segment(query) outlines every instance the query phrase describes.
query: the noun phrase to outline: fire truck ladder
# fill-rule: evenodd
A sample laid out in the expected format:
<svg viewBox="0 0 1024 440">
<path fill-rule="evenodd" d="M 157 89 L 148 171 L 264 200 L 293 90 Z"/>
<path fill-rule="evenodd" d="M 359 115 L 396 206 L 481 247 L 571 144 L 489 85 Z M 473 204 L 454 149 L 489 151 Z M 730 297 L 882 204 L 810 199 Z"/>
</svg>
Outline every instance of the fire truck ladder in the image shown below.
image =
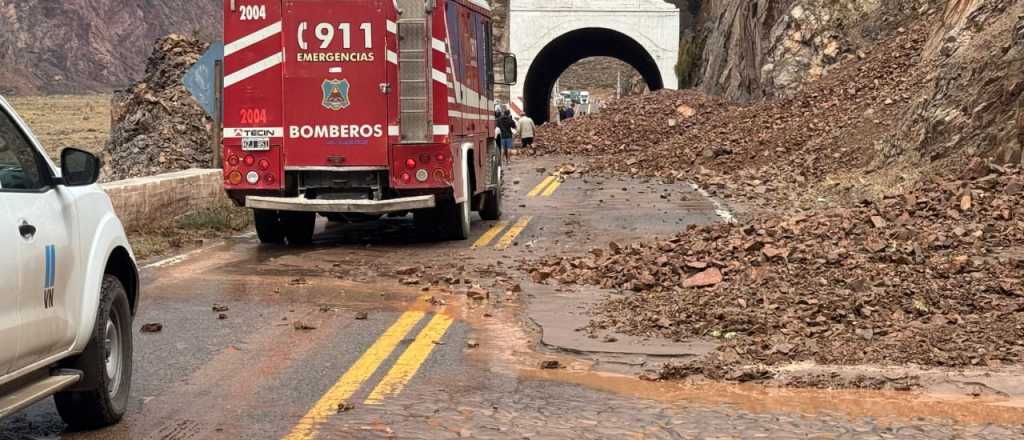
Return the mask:
<svg viewBox="0 0 1024 440">
<path fill-rule="evenodd" d="M 432 141 L 433 131 L 430 95 L 432 75 L 430 53 L 429 15 L 423 0 L 398 0 L 399 6 L 403 13 L 398 21 L 399 53 L 400 136 L 403 143 L 426 143 Z"/>
</svg>

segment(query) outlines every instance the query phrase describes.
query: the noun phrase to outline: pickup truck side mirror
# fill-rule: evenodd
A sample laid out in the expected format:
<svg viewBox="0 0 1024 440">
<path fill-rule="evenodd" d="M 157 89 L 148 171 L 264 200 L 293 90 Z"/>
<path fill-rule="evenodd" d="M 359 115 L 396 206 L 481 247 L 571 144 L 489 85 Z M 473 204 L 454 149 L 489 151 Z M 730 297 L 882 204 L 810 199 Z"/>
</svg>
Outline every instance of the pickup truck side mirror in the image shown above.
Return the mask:
<svg viewBox="0 0 1024 440">
<path fill-rule="evenodd" d="M 67 186 L 85 186 L 93 184 L 98 180 L 100 171 L 100 160 L 94 155 L 85 151 L 73 148 L 66 148 L 61 153 L 61 167 L 63 184 Z"/>
</svg>

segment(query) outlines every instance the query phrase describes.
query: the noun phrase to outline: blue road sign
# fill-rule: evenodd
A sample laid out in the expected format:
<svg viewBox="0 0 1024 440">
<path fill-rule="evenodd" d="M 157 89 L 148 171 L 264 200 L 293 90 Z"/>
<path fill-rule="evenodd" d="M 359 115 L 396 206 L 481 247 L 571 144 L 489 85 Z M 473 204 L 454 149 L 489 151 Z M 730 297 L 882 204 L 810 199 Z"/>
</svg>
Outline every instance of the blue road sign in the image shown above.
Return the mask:
<svg viewBox="0 0 1024 440">
<path fill-rule="evenodd" d="M 202 107 L 212 118 L 216 109 L 215 94 L 215 62 L 223 59 L 224 47 L 222 42 L 218 41 L 213 43 L 200 59 L 192 66 L 183 78 L 183 84 Z"/>
</svg>

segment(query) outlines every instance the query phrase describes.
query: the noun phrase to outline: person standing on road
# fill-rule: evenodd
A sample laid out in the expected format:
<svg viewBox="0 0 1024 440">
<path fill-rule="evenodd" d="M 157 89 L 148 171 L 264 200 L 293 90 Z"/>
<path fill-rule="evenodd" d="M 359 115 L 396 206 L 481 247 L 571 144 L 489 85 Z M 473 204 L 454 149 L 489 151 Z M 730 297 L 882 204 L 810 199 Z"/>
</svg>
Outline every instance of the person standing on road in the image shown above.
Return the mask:
<svg viewBox="0 0 1024 440">
<path fill-rule="evenodd" d="M 570 107 L 566 109 L 566 114 L 564 119 L 567 120 L 574 118 L 576 114 L 576 109 L 575 111 L 576 106 L 574 102 Z"/>
<path fill-rule="evenodd" d="M 532 148 L 534 141 L 536 129 L 535 122 L 529 116 L 524 114 L 518 121 L 519 133 L 522 140 L 522 148 L 528 151 Z"/>
<path fill-rule="evenodd" d="M 513 130 L 516 129 L 516 123 L 507 107 L 503 108 L 501 117 L 497 121 L 497 125 L 500 132 L 500 144 L 506 162 L 510 162 L 511 156 L 511 150 L 513 146 L 514 136 Z"/>
</svg>

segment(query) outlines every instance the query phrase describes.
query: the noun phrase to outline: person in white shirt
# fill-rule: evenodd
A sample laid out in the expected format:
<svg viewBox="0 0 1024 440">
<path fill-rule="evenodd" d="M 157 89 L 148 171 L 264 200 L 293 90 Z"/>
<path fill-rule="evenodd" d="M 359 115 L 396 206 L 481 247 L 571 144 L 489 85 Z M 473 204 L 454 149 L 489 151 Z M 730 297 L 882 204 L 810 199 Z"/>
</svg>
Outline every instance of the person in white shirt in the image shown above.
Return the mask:
<svg viewBox="0 0 1024 440">
<path fill-rule="evenodd" d="M 535 139 L 536 128 L 535 123 L 529 116 L 524 114 L 518 121 L 518 126 L 519 134 L 522 140 L 522 145 L 524 149 L 528 149 L 532 147 Z"/>
</svg>

